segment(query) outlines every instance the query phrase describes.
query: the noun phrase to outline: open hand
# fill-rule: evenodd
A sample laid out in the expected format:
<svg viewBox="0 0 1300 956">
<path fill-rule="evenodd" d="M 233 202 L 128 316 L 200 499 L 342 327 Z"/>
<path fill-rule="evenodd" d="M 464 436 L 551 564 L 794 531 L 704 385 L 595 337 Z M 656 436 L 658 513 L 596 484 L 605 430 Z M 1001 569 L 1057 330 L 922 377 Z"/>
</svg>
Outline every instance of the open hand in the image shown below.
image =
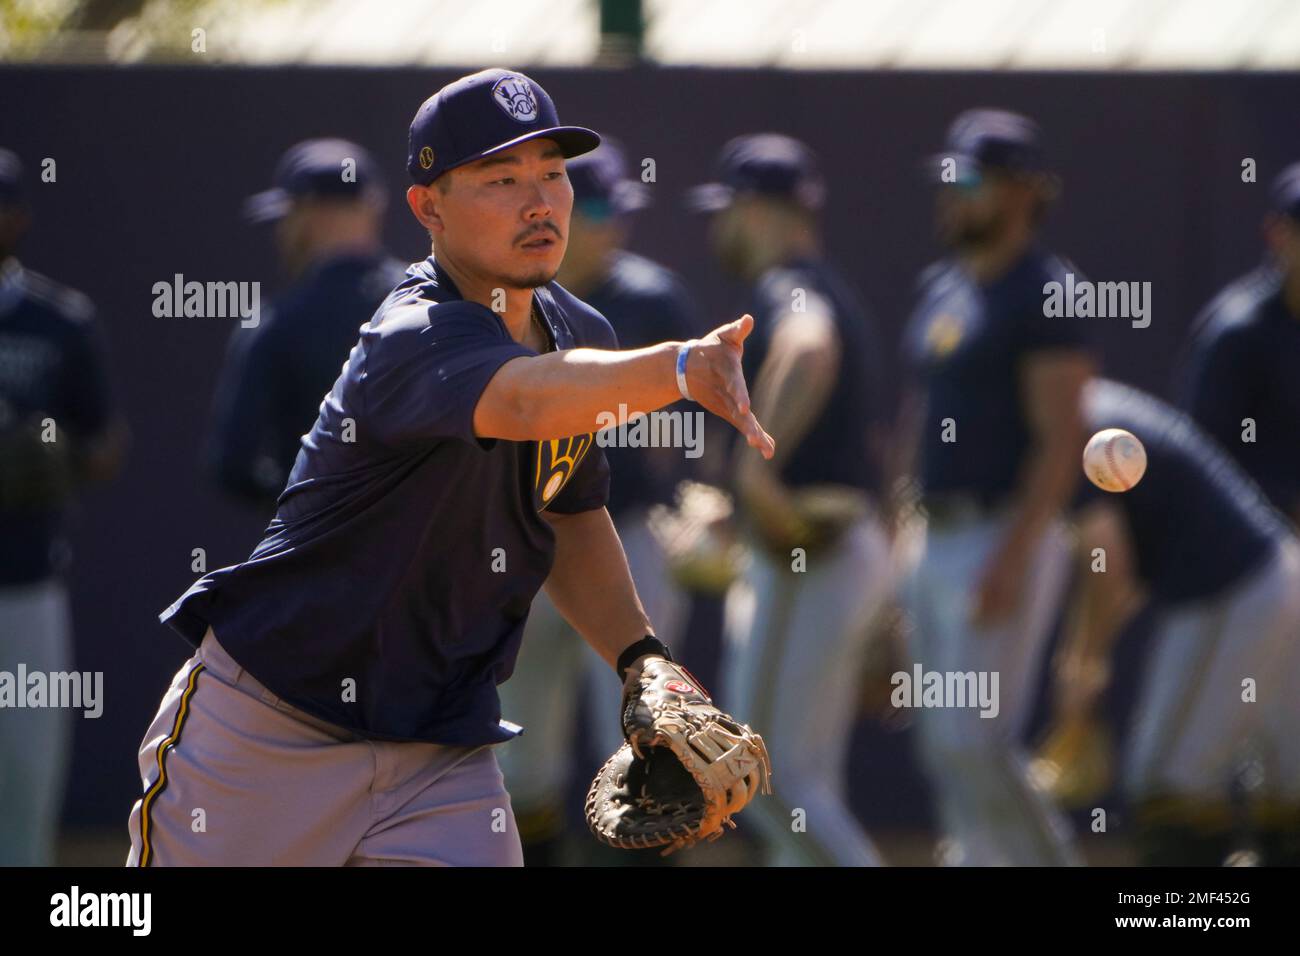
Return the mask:
<svg viewBox="0 0 1300 956">
<path fill-rule="evenodd" d="M 755 320 L 747 313 L 739 319 L 719 327 L 697 341 L 691 350 L 686 363 L 687 386 L 693 398 L 711 412 L 729 422 L 767 459 L 772 459 L 775 449 L 774 441 L 759 423 L 751 411 L 748 391 L 741 365 L 744 341 L 753 330 Z"/>
</svg>

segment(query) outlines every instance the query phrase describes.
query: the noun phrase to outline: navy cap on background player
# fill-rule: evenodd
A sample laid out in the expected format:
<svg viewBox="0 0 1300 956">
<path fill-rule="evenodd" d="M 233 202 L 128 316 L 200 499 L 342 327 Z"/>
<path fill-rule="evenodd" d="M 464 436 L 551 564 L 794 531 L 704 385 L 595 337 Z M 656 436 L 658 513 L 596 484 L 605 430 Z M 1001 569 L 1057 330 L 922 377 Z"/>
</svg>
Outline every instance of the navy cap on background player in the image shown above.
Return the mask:
<svg viewBox="0 0 1300 956">
<path fill-rule="evenodd" d="M 1300 221 L 1300 161 L 1286 167 L 1274 180 L 1271 189 L 1271 208 L 1279 214 Z"/>
<path fill-rule="evenodd" d="M 358 144 L 340 139 L 326 138 L 308 140 L 298 143 L 285 152 L 277 164 L 273 179 L 273 187 L 249 197 L 244 204 L 245 217 L 251 222 L 267 222 L 283 217 L 296 199 L 308 198 L 348 198 L 363 199 L 382 205 L 385 198 L 384 183 L 376 163 L 367 151 Z"/>
<path fill-rule="evenodd" d="M 597 148 L 601 139 L 592 129 L 561 125 L 553 101 L 541 86 L 522 73 L 493 67 L 461 78 L 440 89 L 421 105 L 410 124 L 407 167 L 414 183 L 428 185 L 447 171 L 533 139 L 548 138 L 556 142 L 567 159 Z"/>
<path fill-rule="evenodd" d="M 23 180 L 23 167 L 17 155 L 8 149 L 0 148 L 0 205 L 14 206 L 22 204 L 24 199 Z"/>
<path fill-rule="evenodd" d="M 624 215 L 646 207 L 650 203 L 649 190 L 645 183 L 629 177 L 627 160 L 621 144 L 611 137 L 603 136 L 599 147 L 576 158 L 565 165 L 574 193 L 575 208 L 594 218 L 605 218 L 611 215 Z"/>
<path fill-rule="evenodd" d="M 810 210 L 820 209 L 825 200 L 826 188 L 815 152 L 801 141 L 777 133 L 762 133 L 735 137 L 723 147 L 716 164 L 716 181 L 696 186 L 687 193 L 687 206 L 696 212 L 713 212 L 728 207 L 737 195 L 756 195 L 790 200 Z"/>
<path fill-rule="evenodd" d="M 1031 118 L 1007 110 L 979 108 L 962 112 L 949 126 L 943 152 L 927 159 L 927 170 L 942 171 L 945 160 L 955 160 L 959 182 L 988 170 L 1029 173 L 1047 173 L 1046 159 L 1041 143 L 1039 127 Z"/>
</svg>

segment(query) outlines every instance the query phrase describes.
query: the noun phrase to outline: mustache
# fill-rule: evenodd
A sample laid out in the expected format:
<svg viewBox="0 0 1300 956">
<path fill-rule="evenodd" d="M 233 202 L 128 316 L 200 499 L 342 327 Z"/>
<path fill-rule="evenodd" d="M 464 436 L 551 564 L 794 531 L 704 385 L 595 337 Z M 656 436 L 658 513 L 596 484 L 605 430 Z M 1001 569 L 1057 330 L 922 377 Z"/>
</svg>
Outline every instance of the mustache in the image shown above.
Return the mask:
<svg viewBox="0 0 1300 956">
<path fill-rule="evenodd" d="M 516 237 L 515 244 L 519 244 L 527 241 L 543 231 L 548 230 L 554 233 L 555 237 L 562 240 L 564 238 L 562 233 L 558 226 L 552 221 L 548 219 L 540 223 L 535 224 Z"/>
</svg>

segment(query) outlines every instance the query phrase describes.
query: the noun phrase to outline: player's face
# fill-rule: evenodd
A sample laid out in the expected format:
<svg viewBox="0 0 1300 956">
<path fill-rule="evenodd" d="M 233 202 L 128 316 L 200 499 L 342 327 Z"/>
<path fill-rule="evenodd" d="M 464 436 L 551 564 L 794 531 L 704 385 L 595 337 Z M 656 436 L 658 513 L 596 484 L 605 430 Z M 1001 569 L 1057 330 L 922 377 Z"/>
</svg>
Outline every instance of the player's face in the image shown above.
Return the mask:
<svg viewBox="0 0 1300 956">
<path fill-rule="evenodd" d="M 730 205 L 714 213 L 709 223 L 709 243 L 715 258 L 729 275 L 744 276 L 750 257 L 750 245 L 746 226 L 747 210 L 746 197 L 738 197 Z"/>
<path fill-rule="evenodd" d="M 585 210 L 579 203 L 574 209 L 567 241 L 565 260 L 566 266 L 573 265 L 583 268 L 606 259 L 610 253 L 623 247 L 627 232 L 625 221 L 602 206 L 594 205 Z"/>
<path fill-rule="evenodd" d="M 976 183 L 969 184 L 961 183 L 944 184 L 939 190 L 936 203 L 936 228 L 940 241 L 950 248 L 957 249 L 980 247 L 1000 235 L 1006 220 L 1006 205 L 1005 183 L 993 177 L 986 176 Z"/>
<path fill-rule="evenodd" d="M 515 289 L 531 289 L 553 280 L 564 257 L 574 197 L 559 147 L 549 139 L 527 141 L 501 153 L 453 170 L 451 188 L 444 193 L 435 187 L 429 192 L 437 205 L 437 223 L 431 227 L 439 256 L 456 262 L 460 268 Z"/>
<path fill-rule="evenodd" d="M 295 275 L 300 272 L 305 258 L 309 242 L 309 232 L 306 227 L 308 216 L 304 214 L 303 203 L 296 203 L 275 224 L 274 233 L 277 250 L 284 268 L 288 274 Z"/>
<path fill-rule="evenodd" d="M 296 277 L 322 256 L 337 248 L 341 241 L 377 243 L 381 227 L 381 207 L 366 200 L 331 198 L 298 198 L 276 222 L 274 232 L 277 250 L 286 274 Z"/>
</svg>

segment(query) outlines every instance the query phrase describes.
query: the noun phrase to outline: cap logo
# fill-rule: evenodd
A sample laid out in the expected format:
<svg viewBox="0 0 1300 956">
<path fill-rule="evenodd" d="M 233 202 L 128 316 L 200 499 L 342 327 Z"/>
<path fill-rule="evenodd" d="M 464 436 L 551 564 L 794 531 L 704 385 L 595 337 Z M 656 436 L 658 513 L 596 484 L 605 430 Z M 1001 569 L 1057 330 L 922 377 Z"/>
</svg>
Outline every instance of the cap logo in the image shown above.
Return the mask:
<svg viewBox="0 0 1300 956">
<path fill-rule="evenodd" d="M 534 121 L 538 115 L 538 105 L 528 81 L 518 75 L 506 75 L 497 81 L 492 90 L 494 100 L 512 119 L 524 123 Z"/>
<path fill-rule="evenodd" d="M 418 160 L 422 168 L 427 170 L 433 167 L 434 161 L 434 153 L 431 147 L 425 146 L 419 151 Z"/>
</svg>

